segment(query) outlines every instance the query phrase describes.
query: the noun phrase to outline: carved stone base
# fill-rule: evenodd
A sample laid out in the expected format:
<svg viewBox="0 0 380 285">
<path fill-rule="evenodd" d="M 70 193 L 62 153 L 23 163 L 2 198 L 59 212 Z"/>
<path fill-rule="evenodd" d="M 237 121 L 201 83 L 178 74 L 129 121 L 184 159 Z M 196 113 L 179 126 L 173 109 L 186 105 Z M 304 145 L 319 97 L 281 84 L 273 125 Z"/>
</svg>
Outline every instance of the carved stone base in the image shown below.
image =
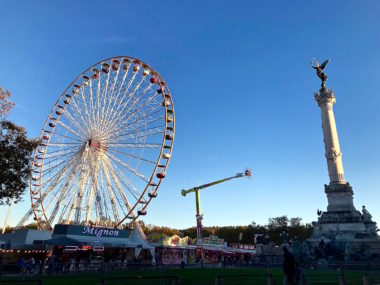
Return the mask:
<svg viewBox="0 0 380 285">
<path fill-rule="evenodd" d="M 354 245 L 358 245 L 364 243 L 370 245 L 372 253 L 376 253 L 380 254 L 380 238 L 377 234 L 376 222 L 372 221 L 371 216 L 363 206 L 363 213 L 356 210 L 354 211 L 330 211 L 324 212 L 319 216 L 318 221 L 313 223 L 314 227 L 313 235 L 307 241 L 317 247 L 322 238 L 326 242 L 333 240 L 340 242 L 348 243 Z"/>
<path fill-rule="evenodd" d="M 330 185 L 325 185 L 325 192 L 327 195 L 328 203 L 327 210 L 328 212 L 345 211 L 356 211 L 356 210 L 353 203 L 353 192 L 352 188 L 348 182 L 345 184 L 341 184 L 335 183 L 337 184 L 330 183 Z"/>
<path fill-rule="evenodd" d="M 314 235 L 327 235 L 325 236 L 333 235 L 348 234 L 354 238 L 359 236 L 364 237 L 377 236 L 376 231 L 376 223 L 370 220 L 369 221 L 365 221 L 362 214 L 358 211 L 328 211 L 323 213 L 319 218 L 317 223 L 315 223 L 315 230 Z"/>
</svg>

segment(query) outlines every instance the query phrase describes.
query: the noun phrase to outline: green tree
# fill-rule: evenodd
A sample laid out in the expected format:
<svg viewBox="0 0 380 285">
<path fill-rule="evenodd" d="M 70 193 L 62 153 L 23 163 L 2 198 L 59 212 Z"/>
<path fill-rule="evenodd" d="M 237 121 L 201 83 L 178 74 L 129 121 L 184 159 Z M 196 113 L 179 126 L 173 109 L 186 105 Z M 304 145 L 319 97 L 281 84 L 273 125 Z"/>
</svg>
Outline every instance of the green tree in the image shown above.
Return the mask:
<svg viewBox="0 0 380 285">
<path fill-rule="evenodd" d="M 15 104 L 9 100 L 11 95 L 8 90 L 4 92 L 2 88 L 0 88 L 0 205 L 9 204 L 11 199 L 14 198 L 16 203 L 21 200 L 23 194 L 27 186 L 30 177 L 31 159 L 32 150 L 39 144 L 36 140 L 29 139 L 24 128 L 13 123 L 5 119 Z"/>
<path fill-rule="evenodd" d="M 2 120 L 8 115 L 10 111 L 15 105 L 15 103 L 11 101 L 10 100 L 11 94 L 9 90 L 5 90 L 5 92 L 1 86 L 0 88 L 0 120 Z"/>
</svg>

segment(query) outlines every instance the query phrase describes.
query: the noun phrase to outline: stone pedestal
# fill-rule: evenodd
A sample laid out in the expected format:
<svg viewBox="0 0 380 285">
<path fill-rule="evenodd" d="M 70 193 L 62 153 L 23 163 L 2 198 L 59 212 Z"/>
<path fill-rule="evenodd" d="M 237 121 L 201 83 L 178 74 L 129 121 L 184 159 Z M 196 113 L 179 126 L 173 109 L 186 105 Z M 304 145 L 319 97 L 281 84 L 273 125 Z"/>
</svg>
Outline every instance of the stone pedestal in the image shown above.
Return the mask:
<svg viewBox="0 0 380 285">
<path fill-rule="evenodd" d="M 349 184 L 348 182 L 345 184 L 336 184 L 330 183 L 330 185 L 325 185 L 325 192 L 327 196 L 328 202 L 327 211 L 356 211 L 356 210 L 353 203 L 353 192 L 352 188 Z"/>
</svg>

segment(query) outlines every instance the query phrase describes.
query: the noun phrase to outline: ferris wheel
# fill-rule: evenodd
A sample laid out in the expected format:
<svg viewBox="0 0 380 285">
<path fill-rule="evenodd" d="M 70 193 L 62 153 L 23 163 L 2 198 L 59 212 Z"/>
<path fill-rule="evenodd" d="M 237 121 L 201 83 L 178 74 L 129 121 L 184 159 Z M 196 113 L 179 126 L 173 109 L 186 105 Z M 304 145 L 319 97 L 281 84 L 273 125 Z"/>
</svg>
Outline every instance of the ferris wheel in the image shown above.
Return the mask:
<svg viewBox="0 0 380 285">
<path fill-rule="evenodd" d="M 132 225 L 139 216 L 146 215 L 146 209 L 153 198 L 157 197 L 158 188 L 165 177 L 172 151 L 175 127 L 173 101 L 168 88 L 161 76 L 147 64 L 138 59 L 126 56 L 120 56 L 102 60 L 81 73 L 66 89 L 59 98 L 47 117 L 41 132 L 39 145 L 34 152 L 30 185 L 31 208 L 18 225 L 23 225 L 32 215 L 41 229 L 52 229 L 54 224 L 75 224 L 120 227 L 128 223 Z"/>
</svg>

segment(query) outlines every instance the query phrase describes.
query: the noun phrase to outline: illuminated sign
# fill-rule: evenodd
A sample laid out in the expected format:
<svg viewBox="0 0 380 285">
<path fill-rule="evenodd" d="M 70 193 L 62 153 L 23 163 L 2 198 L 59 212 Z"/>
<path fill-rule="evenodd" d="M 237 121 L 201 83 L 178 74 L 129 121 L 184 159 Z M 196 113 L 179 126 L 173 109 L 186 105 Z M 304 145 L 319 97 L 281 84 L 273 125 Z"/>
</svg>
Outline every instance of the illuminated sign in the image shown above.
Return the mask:
<svg viewBox="0 0 380 285">
<path fill-rule="evenodd" d="M 55 225 L 53 235 L 56 236 L 70 236 L 68 237 L 77 236 L 83 236 L 101 238 L 101 237 L 114 238 L 129 238 L 130 234 L 130 230 L 121 230 L 114 228 L 105 228 L 88 226 L 74 225 L 66 225 L 58 224 Z"/>
</svg>

